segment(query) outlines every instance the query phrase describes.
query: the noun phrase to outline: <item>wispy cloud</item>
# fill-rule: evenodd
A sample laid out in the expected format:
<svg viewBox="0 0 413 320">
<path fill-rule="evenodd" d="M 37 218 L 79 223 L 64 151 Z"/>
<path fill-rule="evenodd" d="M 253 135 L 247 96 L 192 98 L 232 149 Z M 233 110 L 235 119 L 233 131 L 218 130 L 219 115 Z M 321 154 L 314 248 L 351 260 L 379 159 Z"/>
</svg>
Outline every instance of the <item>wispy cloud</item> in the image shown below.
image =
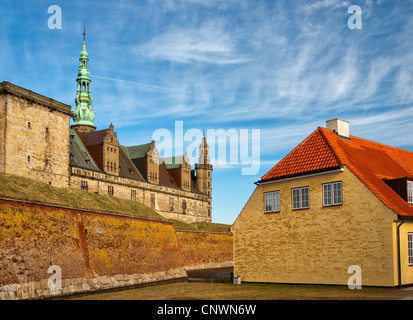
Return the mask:
<svg viewBox="0 0 413 320">
<path fill-rule="evenodd" d="M 136 52 L 144 56 L 154 59 L 165 60 L 184 63 L 198 63 L 229 64 L 237 64 L 246 62 L 250 59 L 245 55 L 238 54 L 235 46 L 235 42 L 229 34 L 225 32 L 220 24 L 210 23 L 206 23 L 199 28 L 179 29 L 169 30 L 153 39 L 149 42 L 137 48 Z"/>
</svg>

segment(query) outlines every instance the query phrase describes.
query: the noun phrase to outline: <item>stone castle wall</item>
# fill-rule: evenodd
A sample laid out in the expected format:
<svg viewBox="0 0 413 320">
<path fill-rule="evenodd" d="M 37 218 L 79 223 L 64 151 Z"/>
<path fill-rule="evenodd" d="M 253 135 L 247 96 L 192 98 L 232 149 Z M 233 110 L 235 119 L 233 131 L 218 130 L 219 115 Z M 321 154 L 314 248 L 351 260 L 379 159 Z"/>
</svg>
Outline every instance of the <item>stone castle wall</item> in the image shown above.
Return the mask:
<svg viewBox="0 0 413 320">
<path fill-rule="evenodd" d="M 50 109 L 39 103 L 11 94 L 2 94 L 0 102 L 0 121 L 2 133 L 0 135 L 0 170 L 7 173 L 14 174 L 39 180 L 56 186 L 63 187 L 68 187 L 69 163 L 69 132 L 70 114 L 65 113 Z"/>
<path fill-rule="evenodd" d="M 36 299 L 82 292 L 89 292 L 97 290 L 157 281 L 186 278 L 186 267 L 211 267 L 232 265 L 232 234 L 188 232 L 176 231 L 171 223 L 145 219 L 106 214 L 19 202 L 0 200 L 0 299 Z M 51 292 L 48 281 L 53 274 L 48 272 L 51 266 L 58 266 L 61 271 L 62 284 L 60 289 L 55 292 Z"/>
</svg>

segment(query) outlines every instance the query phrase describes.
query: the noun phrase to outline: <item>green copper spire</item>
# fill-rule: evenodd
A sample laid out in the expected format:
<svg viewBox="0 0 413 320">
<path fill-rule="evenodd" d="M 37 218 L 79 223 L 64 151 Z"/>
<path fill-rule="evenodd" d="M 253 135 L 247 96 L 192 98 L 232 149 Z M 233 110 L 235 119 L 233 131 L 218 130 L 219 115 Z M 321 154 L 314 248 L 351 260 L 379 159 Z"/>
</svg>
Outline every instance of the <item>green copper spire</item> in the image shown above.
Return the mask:
<svg viewBox="0 0 413 320">
<path fill-rule="evenodd" d="M 77 81 L 76 108 L 72 111 L 75 115 L 74 120 L 72 127 L 74 129 L 78 128 L 82 131 L 94 131 L 96 128 L 93 123 L 95 117 L 95 113 L 91 107 L 92 101 L 91 91 L 90 87 L 91 81 L 90 76 L 90 72 L 88 68 L 88 64 L 89 60 L 85 42 L 86 31 L 84 26 L 84 38 L 83 45 L 79 60 L 80 64 L 78 74 Z"/>
</svg>

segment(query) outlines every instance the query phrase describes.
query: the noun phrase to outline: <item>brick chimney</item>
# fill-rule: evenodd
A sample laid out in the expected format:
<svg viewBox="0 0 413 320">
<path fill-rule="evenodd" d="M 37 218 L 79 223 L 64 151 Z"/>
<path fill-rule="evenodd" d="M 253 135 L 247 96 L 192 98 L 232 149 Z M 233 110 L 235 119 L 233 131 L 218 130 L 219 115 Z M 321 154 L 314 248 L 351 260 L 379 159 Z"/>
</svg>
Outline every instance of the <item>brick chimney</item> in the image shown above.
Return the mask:
<svg viewBox="0 0 413 320">
<path fill-rule="evenodd" d="M 349 121 L 338 118 L 334 118 L 336 119 L 333 119 L 326 121 L 326 126 L 327 128 L 332 130 L 340 136 L 345 138 L 349 138 Z"/>
</svg>

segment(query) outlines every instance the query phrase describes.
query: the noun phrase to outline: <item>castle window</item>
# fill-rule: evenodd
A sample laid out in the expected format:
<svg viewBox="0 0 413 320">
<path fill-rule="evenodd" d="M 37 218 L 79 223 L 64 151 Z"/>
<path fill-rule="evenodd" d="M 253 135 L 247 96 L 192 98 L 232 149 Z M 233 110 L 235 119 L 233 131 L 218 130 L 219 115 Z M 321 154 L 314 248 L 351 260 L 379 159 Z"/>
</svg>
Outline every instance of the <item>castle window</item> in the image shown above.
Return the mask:
<svg viewBox="0 0 413 320">
<path fill-rule="evenodd" d="M 211 175 L 211 174 L 208 170 L 208 177 L 212 176 Z"/>
<path fill-rule="evenodd" d="M 208 217 L 211 217 L 211 209 L 208 209 Z"/>
<path fill-rule="evenodd" d="M 113 163 L 111 161 L 110 166 L 110 170 L 113 171 Z"/>
<path fill-rule="evenodd" d="M 107 151 L 109 152 L 109 147 L 107 147 Z"/>
<path fill-rule="evenodd" d="M 151 208 L 154 209 L 155 209 L 155 194 L 151 193 L 150 198 L 151 204 Z"/>
<path fill-rule="evenodd" d="M 109 160 L 107 163 L 107 170 L 109 170 Z"/>
<path fill-rule="evenodd" d="M 49 163 L 48 159 L 45 159 L 45 165 L 47 166 Z"/>
<path fill-rule="evenodd" d="M 110 148 L 110 151 L 113 152 L 113 148 Z"/>
<path fill-rule="evenodd" d="M 114 187 L 112 186 L 108 186 L 108 195 L 113 196 L 114 194 Z"/>
<path fill-rule="evenodd" d="M 116 148 L 114 148 L 114 152 L 116 155 Z"/>
<path fill-rule="evenodd" d="M 88 190 L 88 182 L 83 180 L 81 180 L 81 190 L 89 191 Z"/>
<path fill-rule="evenodd" d="M 131 200 L 136 201 L 136 190 L 131 190 Z"/>
<path fill-rule="evenodd" d="M 174 206 L 173 197 L 169 197 L 169 212 L 173 212 L 174 208 Z"/>
<path fill-rule="evenodd" d="M 46 138 L 47 138 L 49 134 L 49 129 L 47 126 L 45 130 Z"/>
<path fill-rule="evenodd" d="M 28 129 L 31 129 L 31 122 L 28 122 Z"/>
<path fill-rule="evenodd" d="M 182 200 L 182 213 L 185 214 L 186 214 L 186 200 Z"/>
<path fill-rule="evenodd" d="M 30 155 L 27 156 L 27 161 L 30 162 L 31 160 Z"/>
</svg>

